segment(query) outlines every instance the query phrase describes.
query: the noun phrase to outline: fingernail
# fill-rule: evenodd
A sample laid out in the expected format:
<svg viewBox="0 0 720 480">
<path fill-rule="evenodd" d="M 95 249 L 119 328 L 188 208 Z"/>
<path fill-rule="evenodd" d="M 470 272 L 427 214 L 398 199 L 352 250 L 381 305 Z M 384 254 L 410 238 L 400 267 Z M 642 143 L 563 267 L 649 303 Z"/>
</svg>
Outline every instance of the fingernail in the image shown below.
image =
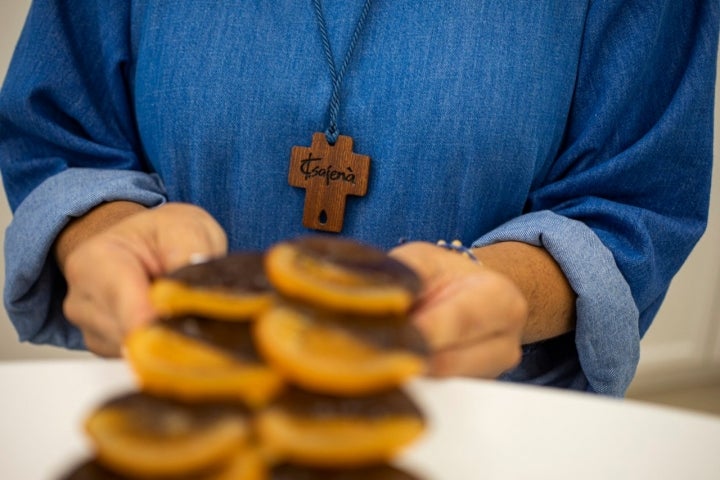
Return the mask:
<svg viewBox="0 0 720 480">
<path fill-rule="evenodd" d="M 194 265 L 197 264 L 204 263 L 210 260 L 210 256 L 204 253 L 194 253 L 189 256 L 189 263 Z"/>
</svg>

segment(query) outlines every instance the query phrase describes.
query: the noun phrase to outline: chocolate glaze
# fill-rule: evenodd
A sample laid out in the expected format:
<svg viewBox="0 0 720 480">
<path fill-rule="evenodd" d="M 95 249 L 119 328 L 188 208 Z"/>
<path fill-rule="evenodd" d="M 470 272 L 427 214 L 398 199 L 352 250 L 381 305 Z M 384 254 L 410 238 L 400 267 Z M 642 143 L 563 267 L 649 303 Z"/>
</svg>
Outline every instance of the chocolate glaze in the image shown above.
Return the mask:
<svg viewBox="0 0 720 480">
<path fill-rule="evenodd" d="M 64 476 L 60 480 L 143 480 L 139 477 L 131 477 L 117 473 L 106 467 L 94 459 L 89 459 L 76 466 Z M 174 476 L 165 480 L 207 480 L 214 471 L 209 471 L 190 475 Z"/>
<path fill-rule="evenodd" d="M 194 316 L 184 316 L 163 320 L 161 325 L 173 331 L 221 350 L 244 362 L 255 363 L 261 363 L 261 358 L 255 347 L 251 334 L 251 321 L 224 321 Z"/>
<path fill-rule="evenodd" d="M 272 469 L 270 480 L 383 480 L 420 480 L 418 477 L 394 467 L 387 465 L 380 465 L 356 468 L 338 469 L 327 469 L 303 467 L 289 464 L 283 464 Z"/>
<path fill-rule="evenodd" d="M 76 466 L 64 476 L 60 480 L 134 480 L 129 477 L 116 473 L 108 469 L 95 460 L 94 459 L 90 459 Z"/>
<path fill-rule="evenodd" d="M 103 404 L 100 409 L 111 409 L 120 411 L 126 418 L 126 430 L 142 436 L 155 436 L 159 438 L 188 435 L 201 429 L 209 427 L 227 419 L 233 418 L 243 420 L 249 418 L 249 410 L 240 404 L 217 402 L 188 403 L 140 392 L 132 392 L 112 398 Z"/>
<path fill-rule="evenodd" d="M 417 295 L 422 287 L 421 282 L 416 273 L 404 264 L 387 255 L 383 250 L 353 240 L 322 235 L 316 235 L 299 238 L 290 243 L 297 248 L 298 252 L 320 262 L 327 262 L 349 270 L 368 278 L 368 283 L 375 285 L 397 285 L 408 290 L 413 295 Z"/>
<path fill-rule="evenodd" d="M 380 465 L 365 467 L 341 469 L 328 469 L 304 467 L 288 464 L 283 464 L 273 468 L 270 474 L 269 480 L 420 480 L 420 478 L 390 465 Z M 130 477 L 116 473 L 100 464 L 97 460 L 89 459 L 76 466 L 60 480 L 140 480 L 137 478 Z M 180 477 L 175 476 L 172 480 L 196 480 L 207 479 L 209 471 L 198 475 L 184 475 Z"/>
<path fill-rule="evenodd" d="M 177 270 L 168 274 L 166 278 L 174 280 L 192 287 L 209 288 L 214 288 L 244 293 L 263 293 L 271 291 L 271 287 L 265 275 L 263 265 L 263 254 L 259 252 L 235 252 L 223 257 L 210 260 L 206 262 L 184 266 Z"/>
<path fill-rule="evenodd" d="M 339 313 L 316 309 L 308 306 L 295 303 L 288 303 L 292 308 L 305 317 L 307 321 L 315 323 L 325 328 L 340 330 L 347 332 L 352 336 L 379 349 L 387 350 L 396 349 L 408 351 L 421 356 L 428 356 L 430 350 L 422 334 L 406 316 L 368 316 Z"/>
<path fill-rule="evenodd" d="M 299 388 L 289 388 L 272 404 L 291 414 L 306 418 L 320 419 L 325 418 L 380 418 L 400 416 L 410 416 L 420 419 L 424 418 L 422 412 L 412 399 L 402 390 L 398 388 L 376 394 L 359 397 L 339 397 L 330 395 L 313 393 Z"/>
</svg>

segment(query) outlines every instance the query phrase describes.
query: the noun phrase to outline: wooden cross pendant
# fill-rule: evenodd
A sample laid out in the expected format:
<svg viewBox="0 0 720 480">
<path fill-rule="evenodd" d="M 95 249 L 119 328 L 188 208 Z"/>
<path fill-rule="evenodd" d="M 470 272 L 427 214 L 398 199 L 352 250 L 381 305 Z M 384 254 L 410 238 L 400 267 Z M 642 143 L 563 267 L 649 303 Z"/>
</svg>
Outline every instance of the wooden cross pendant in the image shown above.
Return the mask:
<svg viewBox="0 0 720 480">
<path fill-rule="evenodd" d="M 334 145 L 329 144 L 324 133 L 315 132 L 310 147 L 294 146 L 291 152 L 290 165 L 288 178 L 289 184 L 306 190 L 303 217 L 303 225 L 307 228 L 339 233 L 342 229 L 347 195 L 365 196 L 367 189 L 369 175 L 370 157 L 353 153 L 353 141 L 351 137 L 340 135 Z"/>
</svg>

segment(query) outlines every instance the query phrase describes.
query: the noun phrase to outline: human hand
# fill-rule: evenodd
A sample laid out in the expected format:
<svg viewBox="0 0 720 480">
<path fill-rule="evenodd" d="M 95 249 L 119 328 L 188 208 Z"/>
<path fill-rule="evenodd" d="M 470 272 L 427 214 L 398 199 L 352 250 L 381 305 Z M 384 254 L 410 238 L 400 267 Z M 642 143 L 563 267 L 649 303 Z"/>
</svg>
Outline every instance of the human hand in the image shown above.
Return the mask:
<svg viewBox="0 0 720 480">
<path fill-rule="evenodd" d="M 522 293 L 508 277 L 454 252 L 440 248 L 430 243 L 412 242 L 394 248 L 389 255 L 403 262 L 417 272 L 423 281 L 424 288 L 412 313 L 413 320 L 424 335 L 430 347 L 431 353 L 429 374 L 437 376 L 466 376 L 494 378 L 518 364 L 521 358 L 521 345 L 523 330 L 528 317 L 528 304 Z"/>
<path fill-rule="evenodd" d="M 193 255 L 200 255 L 209 257 L 223 255 L 227 250 L 227 241 L 225 233 L 218 223 L 203 209 L 188 204 L 170 203 L 150 210 L 143 210 L 132 214 L 84 239 L 62 258 L 61 264 L 68 286 L 63 308 L 66 317 L 82 331 L 87 348 L 101 356 L 120 356 L 122 340 L 131 330 L 156 319 L 156 313 L 149 301 L 148 290 L 153 278 L 190 262 Z"/>
</svg>

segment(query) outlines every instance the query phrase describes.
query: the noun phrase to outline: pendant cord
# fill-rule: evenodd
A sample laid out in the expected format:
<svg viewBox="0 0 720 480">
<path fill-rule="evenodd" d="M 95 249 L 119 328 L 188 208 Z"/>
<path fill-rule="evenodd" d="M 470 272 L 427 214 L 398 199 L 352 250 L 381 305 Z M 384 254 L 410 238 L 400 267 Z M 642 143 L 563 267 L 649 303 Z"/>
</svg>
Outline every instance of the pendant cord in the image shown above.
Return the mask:
<svg viewBox="0 0 720 480">
<path fill-rule="evenodd" d="M 349 45 L 339 71 L 337 70 L 330 42 L 324 15 L 322 8 L 321 0 L 313 0 L 314 11 L 323 46 L 323 48 L 330 71 L 332 82 L 332 92 L 328 110 L 328 127 L 325 132 L 326 137 L 330 145 L 334 145 L 339 135 L 339 131 L 337 123 L 340 107 L 340 91 L 345 73 L 348 67 L 353 53 L 369 11 L 371 4 L 371 0 L 365 0 L 360 16 L 358 20 Z"/>
</svg>

